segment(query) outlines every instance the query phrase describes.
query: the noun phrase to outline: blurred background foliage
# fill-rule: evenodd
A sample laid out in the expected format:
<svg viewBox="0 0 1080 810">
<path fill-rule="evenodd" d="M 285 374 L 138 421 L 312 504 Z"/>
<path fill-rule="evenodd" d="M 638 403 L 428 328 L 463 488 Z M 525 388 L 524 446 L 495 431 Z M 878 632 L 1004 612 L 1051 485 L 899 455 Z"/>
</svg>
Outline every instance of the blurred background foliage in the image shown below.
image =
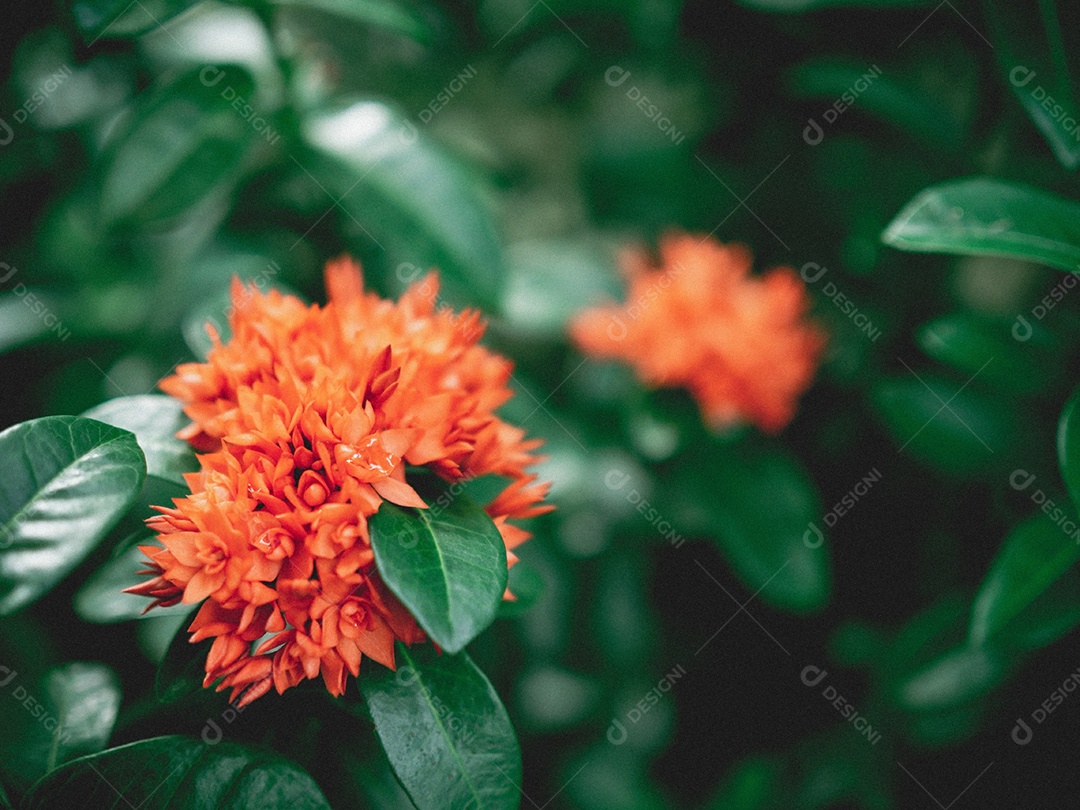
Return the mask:
<svg viewBox="0 0 1080 810">
<path fill-rule="evenodd" d="M 1076 197 L 1075 6 L 1066 3 L 777 0 L 714 2 L 271 0 L 240 2 L 77 0 L 54 4 L 10 3 L 5 14 L 0 183 L 7 218 L 0 239 L 0 423 L 85 411 L 111 397 L 149 393 L 176 364 L 206 352 L 205 321 L 224 329 L 232 276 L 320 300 L 322 263 L 346 251 L 362 261 L 369 286 L 391 296 L 432 266 L 441 269 L 445 304 L 481 307 L 490 322 L 487 343 L 515 359 L 517 395 L 506 415 L 545 440 L 555 513 L 538 519 L 510 586 L 536 602 L 515 607 L 469 649 L 507 704 L 523 748 L 526 804 L 583 808 L 922 807 L 1057 806 L 1076 789 L 1077 707 L 1068 702 L 1022 747 L 1009 738 L 1017 718 L 1028 718 L 1076 668 L 1066 636 L 1080 620 L 1075 544 L 1032 501 L 1035 488 L 1072 514 L 1055 459 L 1055 430 L 1075 378 L 1080 322 L 1064 269 L 1080 268 Z M 645 392 L 624 367 L 584 361 L 564 338 L 570 313 L 621 294 L 616 252 L 676 227 L 752 245 L 758 264 L 801 267 L 832 338 L 825 363 L 796 420 L 779 439 L 707 433 L 684 392 Z M 68 682 L 97 694 L 99 728 L 72 755 L 161 733 L 196 733 L 226 707 L 220 695 L 196 695 L 162 710 L 149 686 L 179 619 L 174 616 L 118 624 L 100 608 L 122 583 L 145 504 L 166 502 L 169 483 L 151 478 L 128 522 L 47 598 L 0 623 L 1 660 L 63 696 Z M 370 732 L 291 695 L 261 701 L 225 732 L 232 740 L 266 742 L 309 769 L 334 806 L 408 807 Z M 937 217 L 984 217 L 986 243 L 920 243 L 909 218 L 890 229 L 890 245 L 966 255 L 920 255 L 888 248 L 880 236 L 909 201 L 929 187 L 977 174 L 1008 184 L 946 189 Z M 44 770 L 41 750 L 6 750 L 0 782 L 14 796 Z M 1028 218 L 1061 240 L 1051 251 L 1000 244 Z M 881 736 L 868 740 L 822 694 L 831 685 Z M 844 515 L 832 507 L 870 478 Z M 807 666 L 828 672 L 818 686 L 805 686 Z M 5 704 L 4 725 L 31 722 Z M 1064 106 L 1041 106 L 1035 86 Z M 1036 483 L 1018 488 L 1017 469 Z"/>
</svg>

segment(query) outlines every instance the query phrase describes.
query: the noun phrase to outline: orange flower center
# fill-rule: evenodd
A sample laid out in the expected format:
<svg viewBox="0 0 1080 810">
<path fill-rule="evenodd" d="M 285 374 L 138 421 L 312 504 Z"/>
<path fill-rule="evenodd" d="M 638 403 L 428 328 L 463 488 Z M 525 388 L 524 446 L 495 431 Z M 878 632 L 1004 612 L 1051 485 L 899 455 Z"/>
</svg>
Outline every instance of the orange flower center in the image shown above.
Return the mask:
<svg viewBox="0 0 1080 810">
<path fill-rule="evenodd" d="M 228 548 L 224 540 L 215 535 L 203 533 L 199 535 L 196 544 L 196 557 L 202 563 L 207 574 L 215 574 L 223 568 L 228 557 Z"/>
</svg>

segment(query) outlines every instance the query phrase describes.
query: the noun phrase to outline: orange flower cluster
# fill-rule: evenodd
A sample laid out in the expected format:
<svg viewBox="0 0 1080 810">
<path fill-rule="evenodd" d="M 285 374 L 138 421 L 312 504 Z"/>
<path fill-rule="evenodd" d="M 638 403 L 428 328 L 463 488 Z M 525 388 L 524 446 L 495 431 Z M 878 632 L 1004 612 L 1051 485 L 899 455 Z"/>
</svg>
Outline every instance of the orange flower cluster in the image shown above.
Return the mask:
<svg viewBox="0 0 1080 810">
<path fill-rule="evenodd" d="M 329 302 L 324 308 L 272 290 L 264 295 L 233 282 L 232 338 L 224 345 L 210 326 L 213 345 L 206 362 L 181 365 L 160 387 L 183 402 L 193 423 L 178 434 L 200 451 L 200 472 L 185 476 L 192 493 L 148 521 L 162 545 L 143 546 L 152 579 L 130 590 L 154 598 L 152 606 L 203 602 L 189 629 L 192 643 L 212 637 L 204 684 L 230 689 L 243 706 L 274 688 L 279 692 L 321 674 L 330 693 L 342 695 L 348 674 L 357 676 L 363 654 L 393 669 L 395 639 L 411 644 L 426 638 L 414 618 L 379 579 L 367 522 L 384 501 L 424 509 L 425 504 L 406 478 L 407 465 L 429 469 L 448 482 L 490 474 L 510 481 L 486 508 L 510 551 L 530 535 L 510 521 L 544 513 L 547 487 L 525 471 L 540 443 L 498 418 L 494 411 L 510 397 L 511 362 L 476 344 L 484 329 L 478 312 L 435 309 L 439 277 L 434 273 L 410 287 L 397 304 L 363 291 L 360 268 L 347 258 L 326 267 Z"/>
<path fill-rule="evenodd" d="M 660 266 L 652 267 L 645 253 L 626 254 L 623 264 L 630 286 L 627 305 L 590 309 L 580 313 L 570 325 L 571 337 L 586 354 L 599 358 L 619 358 L 632 364 L 642 381 L 651 386 L 686 386 L 695 397 L 706 420 L 717 428 L 748 420 L 768 432 L 780 431 L 794 416 L 797 399 L 811 383 L 825 343 L 825 333 L 804 318 L 811 304 L 804 286 L 792 268 L 774 268 L 759 278 L 750 275 L 752 256 L 743 245 L 724 245 L 709 237 L 698 238 L 685 234 L 669 234 L 660 241 Z"/>
</svg>

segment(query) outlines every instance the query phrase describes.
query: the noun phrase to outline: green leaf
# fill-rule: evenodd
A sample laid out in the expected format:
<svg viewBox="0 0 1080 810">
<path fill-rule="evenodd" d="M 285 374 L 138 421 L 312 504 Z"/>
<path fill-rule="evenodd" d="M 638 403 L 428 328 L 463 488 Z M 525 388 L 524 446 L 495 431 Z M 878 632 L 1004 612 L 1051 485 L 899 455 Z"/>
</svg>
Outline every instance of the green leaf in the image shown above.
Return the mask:
<svg viewBox="0 0 1080 810">
<path fill-rule="evenodd" d="M 1001 625 L 991 641 L 1007 650 L 1029 651 L 1050 645 L 1080 625 L 1080 571 L 1071 567 L 1010 620 Z"/>
<path fill-rule="evenodd" d="M 521 762 L 517 739 L 505 709 L 488 680 L 466 654 L 438 654 L 429 644 L 410 649 L 399 642 L 396 649 L 397 673 L 380 666 L 372 666 L 357 679 L 383 749 L 405 789 L 420 810 L 441 810 L 445 808 L 517 808 L 520 802 Z"/>
<path fill-rule="evenodd" d="M 710 445 L 704 452 L 683 462 L 678 488 L 691 503 L 701 529 L 715 541 L 747 588 L 777 608 L 798 612 L 821 610 L 829 598 L 831 575 L 825 539 L 820 525 L 823 511 L 814 485 L 797 461 L 777 443 L 746 441 L 733 446 Z"/>
<path fill-rule="evenodd" d="M 906 377 L 888 379 L 878 384 L 873 392 L 873 402 L 878 414 L 895 441 L 901 454 L 909 455 L 946 474 L 962 477 L 992 477 L 999 474 L 1001 465 L 1023 453 L 1029 447 L 1032 418 L 1028 409 L 1020 403 L 998 396 L 991 396 L 962 381 L 952 381 L 936 375 L 920 374 L 921 380 L 910 374 Z"/>
<path fill-rule="evenodd" d="M 1041 512 L 1016 526 L 1006 538 L 981 586 L 973 604 L 969 633 L 970 642 L 980 646 L 992 639 L 1015 617 L 1074 565 L 1080 554 L 1079 533 L 1074 515 L 1064 516 L 1060 525 L 1048 515 Z"/>
<path fill-rule="evenodd" d="M 4 770 L 25 787 L 63 762 L 102 750 L 112 732 L 121 702 L 119 681 L 111 669 L 101 664 L 74 662 L 51 669 L 39 680 L 26 681 L 25 676 L 16 671 L 4 691 L 11 691 L 0 704 L 0 719 L 6 732 L 0 740 L 0 755 Z"/>
<path fill-rule="evenodd" d="M 1078 387 L 1071 396 L 1063 410 L 1059 422 L 1057 438 L 1057 449 L 1058 461 L 1062 476 L 1069 494 L 1075 507 L 1080 511 L 1080 387 Z"/>
<path fill-rule="evenodd" d="M 1031 329 L 1031 339 L 1021 341 L 1014 337 L 1015 320 L 993 320 L 968 312 L 953 312 L 923 324 L 917 333 L 918 344 L 928 356 L 955 369 L 966 379 L 976 375 L 981 383 L 1021 394 L 1037 393 L 1054 385 L 1064 374 L 1064 351 L 1045 330 Z"/>
<path fill-rule="evenodd" d="M 190 643 L 191 634 L 188 629 L 195 617 L 198 606 L 179 626 L 157 670 L 155 680 L 155 694 L 160 702 L 169 703 L 201 690 L 205 674 L 205 664 L 213 639 L 206 639 L 195 644 Z"/>
<path fill-rule="evenodd" d="M 154 544 L 155 534 L 142 532 L 122 542 L 112 557 L 93 573 L 74 596 L 73 605 L 76 614 L 85 621 L 100 624 L 107 624 L 137 619 L 161 617 L 172 614 L 190 612 L 190 605 L 179 604 L 164 608 L 156 607 L 148 613 L 143 613 L 152 601 L 146 597 L 121 592 L 125 589 L 145 582 L 148 577 L 137 574 L 145 567 L 145 558 L 138 548 L 138 544 L 150 545 Z"/>
<path fill-rule="evenodd" d="M 506 548 L 499 532 L 489 515 L 460 492 L 444 507 L 439 499 L 428 509 L 401 508 L 385 501 L 369 522 L 371 542 L 379 575 L 416 618 L 420 625 L 440 647 L 451 653 L 459 652 L 494 620 L 508 581 Z"/>
<path fill-rule="evenodd" d="M 74 0 L 71 4 L 71 12 L 77 27 L 89 43 L 103 37 L 124 37 L 135 36 L 153 30 L 190 7 L 197 4 L 200 0 L 141 0 L 133 3 L 128 0 Z"/>
<path fill-rule="evenodd" d="M 432 33 L 428 24 L 411 9 L 401 4 L 384 0 L 270 0 L 273 4 L 280 7 L 319 11 L 362 24 L 368 24 L 403 34 L 423 44 L 431 41 Z"/>
<path fill-rule="evenodd" d="M 182 474 L 199 470 L 198 460 L 190 445 L 176 437 L 176 433 L 191 421 L 183 413 L 181 403 L 170 396 L 147 394 L 112 399 L 86 411 L 83 416 L 129 431 L 134 434 L 146 459 L 147 473 L 188 487 Z"/>
<path fill-rule="evenodd" d="M 71 762 L 39 781 L 25 798 L 22 807 L 26 810 L 66 807 L 122 808 L 130 806 L 172 810 L 199 808 L 222 810 L 329 810 L 330 806 L 312 778 L 297 766 L 274 753 L 230 743 L 211 745 L 183 736 L 166 736 L 135 742 Z"/>
<path fill-rule="evenodd" d="M 45 594 L 85 557 L 137 499 L 145 474 L 145 461 L 133 434 L 89 419 L 61 415 L 24 422 L 0 433 L 0 458 L 4 458 L 5 474 L 0 480 L 0 615 L 10 614 Z"/>
<path fill-rule="evenodd" d="M 491 216 L 472 178 L 448 156 L 428 142 L 426 135 L 386 106 L 366 100 L 334 112 L 314 114 L 303 123 L 303 135 L 315 151 L 305 169 L 312 173 L 345 212 L 344 225 L 357 230 L 357 239 L 375 238 L 387 253 L 397 281 L 402 284 L 420 279 L 432 267 L 437 267 L 447 291 L 464 301 L 479 300 L 484 306 L 495 307 L 504 276 L 501 249 Z"/>
<path fill-rule="evenodd" d="M 940 184 L 924 189 L 900 211 L 884 232 L 882 239 L 887 244 L 900 249 L 918 252 L 937 252 L 968 255 L 998 255 L 1033 261 L 1073 272 L 1080 272 L 1080 204 L 1025 185 L 982 177 L 975 177 Z"/>
<path fill-rule="evenodd" d="M 150 95 L 138 106 L 124 130 L 111 141 L 100 170 L 99 210 L 102 223 L 110 225 L 132 221 L 149 222 L 171 218 L 189 209 L 212 193 L 226 193 L 237 178 L 243 158 L 255 134 L 242 112 L 232 107 L 231 99 L 250 99 L 254 86 L 250 73 L 237 66 L 216 67 L 212 65 L 186 73 Z"/>
<path fill-rule="evenodd" d="M 986 3 L 990 34 L 1004 79 L 1051 148 L 1061 165 L 1070 170 L 1080 167 L 1080 143 L 1076 121 L 1080 118 L 1074 82 L 1069 70 L 1068 59 L 1069 50 L 1064 41 L 1056 3 L 1050 0 L 992 0 Z"/>
<path fill-rule="evenodd" d="M 966 646 L 951 651 L 917 671 L 899 685 L 898 703 L 907 709 L 922 710 L 946 708 L 971 701 L 985 694 L 1001 682 L 1007 673 L 1006 662 L 998 651 L 980 646 Z"/>
<path fill-rule="evenodd" d="M 784 764 L 781 759 L 761 756 L 751 756 L 737 763 L 724 778 L 717 792 L 707 805 L 707 810 L 774 810 L 782 805 L 783 798 Z"/>
</svg>

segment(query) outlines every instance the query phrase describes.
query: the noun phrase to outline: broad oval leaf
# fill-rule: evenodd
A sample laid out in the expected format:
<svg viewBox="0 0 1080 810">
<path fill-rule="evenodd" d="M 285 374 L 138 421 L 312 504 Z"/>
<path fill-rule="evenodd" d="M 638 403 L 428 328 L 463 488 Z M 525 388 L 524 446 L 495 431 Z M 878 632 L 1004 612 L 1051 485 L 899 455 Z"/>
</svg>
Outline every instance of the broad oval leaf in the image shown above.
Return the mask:
<svg viewBox="0 0 1080 810">
<path fill-rule="evenodd" d="M 145 460 L 132 433 L 89 419 L 69 416 L 55 416 L 23 422 L 0 433 L 0 456 L 5 462 L 5 475 L 0 478 L 0 615 L 7 615 L 40 597 L 72 570 L 95 546 L 136 500 L 145 476 Z"/>
<path fill-rule="evenodd" d="M 465 302 L 476 299 L 489 308 L 495 307 L 504 274 L 500 246 L 492 218 L 471 177 L 447 155 L 434 147 L 416 125 L 379 103 L 366 101 L 336 111 L 310 115 L 303 125 L 303 135 L 314 151 L 310 166 L 306 166 L 346 212 L 345 226 L 356 225 L 364 235 L 374 237 L 392 258 L 398 283 L 404 284 L 421 278 L 433 265 L 438 267 L 447 290 Z"/>
<path fill-rule="evenodd" d="M 1059 466 L 1064 481 L 1075 508 L 1080 510 L 1080 386 L 1073 393 L 1062 412 L 1059 422 L 1057 438 L 1057 450 Z"/>
<path fill-rule="evenodd" d="M 922 325 L 917 332 L 918 344 L 928 356 L 955 369 L 966 379 L 977 375 L 981 383 L 1021 394 L 1037 393 L 1054 385 L 1064 374 L 1065 352 L 1038 323 L 1031 329 L 1029 339 L 1021 341 L 1014 337 L 1015 320 L 992 320 L 973 313 L 959 311 L 942 316 Z"/>
<path fill-rule="evenodd" d="M 1080 559 L 1080 529 L 1073 514 L 1063 514 L 1058 523 L 1050 515 L 1040 512 L 1017 525 L 1006 538 L 981 586 L 973 604 L 969 633 L 972 644 L 981 645 L 992 639 L 1014 618 L 1046 590 Z"/>
<path fill-rule="evenodd" d="M 746 587 L 777 608 L 798 612 L 821 610 L 828 600 L 831 586 L 831 572 L 822 520 L 823 510 L 815 487 L 798 462 L 776 443 L 749 441 L 729 446 L 714 445 L 682 467 L 686 474 L 677 483 L 685 498 L 690 498 L 700 526 L 718 545 Z"/>
<path fill-rule="evenodd" d="M 385 501 L 368 523 L 377 569 L 383 580 L 415 617 L 420 625 L 440 647 L 452 654 L 460 651 L 495 619 L 508 581 L 506 549 L 498 529 L 485 511 L 461 493 L 439 500 L 427 509 L 402 508 Z"/>
<path fill-rule="evenodd" d="M 897 444 L 900 453 L 911 456 L 944 473 L 960 477 L 992 477 L 1000 474 L 1002 465 L 1021 457 L 1030 449 L 1031 411 L 1020 402 L 984 393 L 961 381 L 952 381 L 933 375 L 910 376 L 884 380 L 873 390 L 873 401 L 879 416 Z"/>
<path fill-rule="evenodd" d="M 71 12 L 77 26 L 88 42 L 92 43 L 103 37 L 124 37 L 135 36 L 159 27 L 180 13 L 197 4 L 201 0 L 140 0 L 136 3 L 125 0 L 74 0 L 71 4 Z"/>
<path fill-rule="evenodd" d="M 12 699 L 0 701 L 0 720 L 6 732 L 0 740 L 0 753 L 5 771 L 25 789 L 35 780 L 65 761 L 103 750 L 111 734 L 122 702 L 119 680 L 110 668 L 98 663 L 71 662 L 52 669 L 39 679 L 26 682 L 24 675 L 15 670 L 5 689 Z"/>
<path fill-rule="evenodd" d="M 924 189 L 900 211 L 884 232 L 882 239 L 887 244 L 902 250 L 973 255 L 998 255 L 1033 261 L 1073 272 L 1080 272 L 1080 204 L 1021 184 L 980 177 L 943 183 Z"/>
<path fill-rule="evenodd" d="M 133 221 L 156 221 L 176 216 L 214 192 L 227 190 L 233 184 L 255 132 L 240 110 L 233 108 L 231 101 L 250 98 L 254 87 L 250 73 L 237 66 L 209 66 L 187 72 L 152 94 L 137 107 L 123 132 L 110 143 L 102 165 L 99 195 L 99 212 L 104 225 Z"/>
<path fill-rule="evenodd" d="M 22 807 L 26 810 L 66 807 L 153 807 L 159 810 L 247 810 L 329 810 L 330 806 L 312 778 L 298 766 L 274 753 L 226 742 L 214 745 L 183 736 L 166 736 L 136 742 L 73 761 L 38 781 L 24 799 Z"/>
<path fill-rule="evenodd" d="M 375 665 L 362 672 L 358 682 L 380 742 L 401 783 L 420 810 L 442 810 L 446 808 L 517 808 L 520 802 L 521 762 L 518 742 L 504 706 L 489 681 L 466 654 L 438 654 L 430 644 L 409 648 L 399 642 L 396 650 L 397 672 Z"/>
<path fill-rule="evenodd" d="M 128 431 L 134 434 L 146 458 L 147 473 L 187 487 L 183 474 L 199 470 L 198 460 L 190 445 L 176 437 L 176 433 L 191 421 L 183 413 L 182 404 L 170 396 L 147 394 L 111 399 L 87 411 L 82 415 Z"/>
</svg>

